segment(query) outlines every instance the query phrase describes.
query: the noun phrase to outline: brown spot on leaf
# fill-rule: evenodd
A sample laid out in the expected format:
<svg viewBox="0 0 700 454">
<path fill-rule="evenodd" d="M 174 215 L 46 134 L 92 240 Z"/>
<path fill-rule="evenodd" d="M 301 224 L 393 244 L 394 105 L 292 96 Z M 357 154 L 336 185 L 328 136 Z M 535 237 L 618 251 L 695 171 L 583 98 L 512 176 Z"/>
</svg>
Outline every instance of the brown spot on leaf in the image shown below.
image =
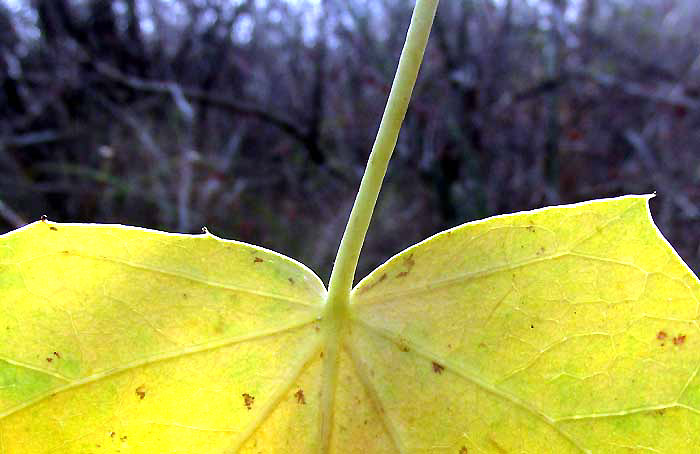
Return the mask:
<svg viewBox="0 0 700 454">
<path fill-rule="evenodd" d="M 462 446 L 459 452 L 459 454 L 468 454 L 468 449 L 464 446 Z"/>
<path fill-rule="evenodd" d="M 400 339 L 398 343 L 398 347 L 400 351 L 405 352 L 409 352 L 410 350 L 410 348 L 406 344 L 403 339 Z"/>
<path fill-rule="evenodd" d="M 401 271 L 403 272 L 399 272 L 396 277 L 398 278 L 402 278 L 408 275 L 409 272 L 407 271 Z"/>
<path fill-rule="evenodd" d="M 526 227 L 527 231 L 532 232 L 530 233 L 534 233 L 535 229 L 535 227 L 531 225 L 530 225 Z"/>
<path fill-rule="evenodd" d="M 263 259 L 259 257 L 254 257 L 254 263 L 262 263 L 263 261 Z"/>
<path fill-rule="evenodd" d="M 50 230 L 55 231 L 59 230 L 54 226 L 50 226 L 50 228 L 49 226 Z"/>
<path fill-rule="evenodd" d="M 656 339 L 661 340 L 665 340 L 667 336 L 667 333 L 664 331 L 659 331 L 656 336 Z"/>
<path fill-rule="evenodd" d="M 291 285 L 295 285 L 295 282 L 293 278 L 289 277 L 288 280 L 289 281 Z"/>
<path fill-rule="evenodd" d="M 49 357 L 48 358 L 47 356 L 46 361 L 50 363 L 51 362 L 53 361 L 53 358 Z"/>
<path fill-rule="evenodd" d="M 146 394 L 146 390 L 145 385 L 141 385 L 135 389 L 135 392 L 138 397 L 142 400 L 145 398 Z"/>
<path fill-rule="evenodd" d="M 54 351 L 53 354 L 55 357 L 60 359 L 61 357 L 61 355 L 56 351 Z"/>
<path fill-rule="evenodd" d="M 444 370 L 444 366 L 434 361 L 432 363 L 432 368 L 435 374 L 441 374 Z"/>
<path fill-rule="evenodd" d="M 324 357 L 324 353 L 325 352 L 321 351 L 319 356 L 321 357 L 319 358 L 323 358 Z"/>
<path fill-rule="evenodd" d="M 110 431 L 110 437 L 113 438 L 114 438 L 116 434 L 113 430 L 111 433 Z"/>
<path fill-rule="evenodd" d="M 120 436 L 120 441 L 124 442 L 126 441 L 128 437 L 126 435 L 121 437 Z"/>
<path fill-rule="evenodd" d="M 415 265 L 415 261 L 413 258 L 413 253 L 412 253 L 407 257 L 405 258 L 405 262 L 406 266 L 410 269 L 411 268 Z"/>
<path fill-rule="evenodd" d="M 489 441 L 492 446 L 500 453 L 506 454 L 509 452 L 501 446 L 497 441 L 492 438 L 489 438 Z"/>
<path fill-rule="evenodd" d="M 296 398 L 298 404 L 306 405 L 305 398 L 304 393 L 302 389 L 299 389 L 294 395 Z"/>
<path fill-rule="evenodd" d="M 242 395 L 244 402 L 244 404 L 248 410 L 251 410 L 255 399 L 256 398 L 247 393 L 243 393 Z"/>
<path fill-rule="evenodd" d="M 379 279 L 372 283 L 362 287 L 358 292 L 360 294 L 367 292 L 386 279 L 386 273 L 383 273 L 379 278 Z"/>
<path fill-rule="evenodd" d="M 677 346 L 679 346 L 685 343 L 686 337 L 686 335 L 680 335 L 679 333 L 679 335 L 673 338 L 673 344 Z"/>
</svg>

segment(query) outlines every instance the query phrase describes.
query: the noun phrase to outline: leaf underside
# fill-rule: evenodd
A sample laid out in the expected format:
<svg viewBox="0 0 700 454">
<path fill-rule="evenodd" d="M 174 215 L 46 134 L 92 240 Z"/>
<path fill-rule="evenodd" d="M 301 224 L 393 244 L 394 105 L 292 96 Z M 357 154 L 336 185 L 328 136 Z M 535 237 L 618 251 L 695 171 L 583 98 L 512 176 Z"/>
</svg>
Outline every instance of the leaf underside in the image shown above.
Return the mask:
<svg viewBox="0 0 700 454">
<path fill-rule="evenodd" d="M 268 250 L 207 235 L 177 235 L 119 226 L 78 225 L 38 222 L 0 237 L 0 453 L 392 453 L 691 452 L 700 442 L 700 333 L 697 326 L 700 283 L 660 234 L 649 217 L 648 196 L 630 196 L 495 217 L 445 231 L 395 256 L 364 279 L 352 292 L 348 318 L 338 336 L 340 352 L 332 415 L 323 414 L 323 355 L 328 346 L 322 315 L 326 292 L 320 280 L 303 265 Z M 322 441 L 323 417 L 332 429 L 328 447 Z"/>
</svg>

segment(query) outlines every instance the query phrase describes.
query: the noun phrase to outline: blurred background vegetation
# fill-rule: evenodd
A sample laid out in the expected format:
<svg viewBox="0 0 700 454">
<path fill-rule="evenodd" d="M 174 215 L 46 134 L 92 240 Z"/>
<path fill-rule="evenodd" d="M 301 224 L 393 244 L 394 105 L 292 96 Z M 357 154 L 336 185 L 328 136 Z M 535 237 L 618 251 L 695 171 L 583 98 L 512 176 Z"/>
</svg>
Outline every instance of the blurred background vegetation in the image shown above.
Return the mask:
<svg viewBox="0 0 700 454">
<path fill-rule="evenodd" d="M 121 223 L 179 232 L 199 232 L 203 225 L 216 235 L 261 245 L 297 258 L 327 278 L 378 124 L 414 4 L 409 0 L 0 0 L 0 231 L 7 231 L 45 215 L 56 221 Z M 658 191 L 651 206 L 660 229 L 697 273 L 700 269 L 700 13 L 696 0 L 442 0 L 416 90 L 362 255 L 358 278 L 395 253 L 443 229 L 486 216 L 601 197 Z"/>
</svg>

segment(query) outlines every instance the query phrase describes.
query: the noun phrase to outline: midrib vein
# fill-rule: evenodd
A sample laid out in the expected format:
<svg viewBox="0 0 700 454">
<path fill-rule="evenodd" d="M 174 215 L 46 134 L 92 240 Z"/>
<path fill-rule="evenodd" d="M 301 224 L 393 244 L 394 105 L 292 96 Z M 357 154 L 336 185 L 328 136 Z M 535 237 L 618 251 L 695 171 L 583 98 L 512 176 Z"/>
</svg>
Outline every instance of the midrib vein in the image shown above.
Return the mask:
<svg viewBox="0 0 700 454">
<path fill-rule="evenodd" d="M 121 265 L 132 268 L 184 279 L 211 287 L 219 288 L 235 292 L 273 299 L 307 307 L 316 307 L 321 305 L 324 295 L 319 295 L 316 299 L 316 304 L 309 302 L 292 298 L 282 295 L 262 291 L 209 280 L 181 272 L 160 268 L 123 260 L 102 256 L 94 256 L 70 251 L 63 253 L 55 253 L 49 255 L 70 256 L 78 257 L 89 260 L 101 261 Z M 33 257 L 28 260 L 36 260 L 38 257 Z"/>
<path fill-rule="evenodd" d="M 319 454 L 328 454 L 330 451 L 330 445 L 333 425 L 335 398 L 339 365 L 340 344 L 342 335 L 342 322 L 330 323 L 328 321 L 324 325 L 324 350 L 321 391 L 320 419 L 320 431 Z"/>
<path fill-rule="evenodd" d="M 428 360 L 436 362 L 457 375 L 491 394 L 509 402 L 514 405 L 531 414 L 552 428 L 573 446 L 583 453 L 590 454 L 590 451 L 584 448 L 568 434 L 557 425 L 555 420 L 513 395 L 495 387 L 491 384 L 468 371 L 458 364 L 433 352 L 429 349 L 409 339 L 403 338 L 399 341 L 398 336 L 387 330 L 372 325 L 358 318 L 351 318 L 352 322 L 373 333 L 393 343 L 398 347 L 404 346 L 408 346 L 411 353 L 414 353 Z"/>
<path fill-rule="evenodd" d="M 382 404 L 378 394 L 371 382 L 368 373 L 361 360 L 361 356 L 355 347 L 349 342 L 345 342 L 344 346 L 352 362 L 358 378 L 370 399 L 377 413 L 381 418 L 384 427 L 395 448 L 397 453 L 404 454 L 405 451 L 399 439 L 397 430 L 393 423 L 389 418 Z"/>
<path fill-rule="evenodd" d="M 270 330 L 263 330 L 231 338 L 195 345 L 173 352 L 162 353 L 133 361 L 126 364 L 98 372 L 78 380 L 72 381 L 66 385 L 57 387 L 39 395 L 28 401 L 0 413 L 0 420 L 10 415 L 41 401 L 47 397 L 71 390 L 120 373 L 140 367 L 168 360 L 196 354 L 248 341 L 263 339 L 306 326 L 316 321 L 316 317 L 310 319 L 297 322 Z"/>
</svg>

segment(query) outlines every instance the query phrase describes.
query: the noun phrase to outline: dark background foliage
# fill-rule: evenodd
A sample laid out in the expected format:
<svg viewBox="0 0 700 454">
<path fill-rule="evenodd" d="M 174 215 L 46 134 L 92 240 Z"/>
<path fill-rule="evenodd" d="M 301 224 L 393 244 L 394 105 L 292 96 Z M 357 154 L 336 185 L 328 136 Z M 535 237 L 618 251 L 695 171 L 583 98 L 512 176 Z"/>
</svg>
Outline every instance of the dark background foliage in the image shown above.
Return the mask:
<svg viewBox="0 0 700 454">
<path fill-rule="evenodd" d="M 198 232 L 204 224 L 216 235 L 262 245 L 303 261 L 326 279 L 378 125 L 413 6 L 411 0 L 0 0 L 0 230 L 8 231 L 43 214 L 56 221 L 123 223 L 179 232 Z M 696 272 L 700 269 L 700 8 L 695 0 L 443 0 L 412 102 L 361 259 L 359 277 L 396 252 L 442 229 L 485 216 L 602 197 L 658 191 L 651 205 L 658 226 Z"/>
</svg>

